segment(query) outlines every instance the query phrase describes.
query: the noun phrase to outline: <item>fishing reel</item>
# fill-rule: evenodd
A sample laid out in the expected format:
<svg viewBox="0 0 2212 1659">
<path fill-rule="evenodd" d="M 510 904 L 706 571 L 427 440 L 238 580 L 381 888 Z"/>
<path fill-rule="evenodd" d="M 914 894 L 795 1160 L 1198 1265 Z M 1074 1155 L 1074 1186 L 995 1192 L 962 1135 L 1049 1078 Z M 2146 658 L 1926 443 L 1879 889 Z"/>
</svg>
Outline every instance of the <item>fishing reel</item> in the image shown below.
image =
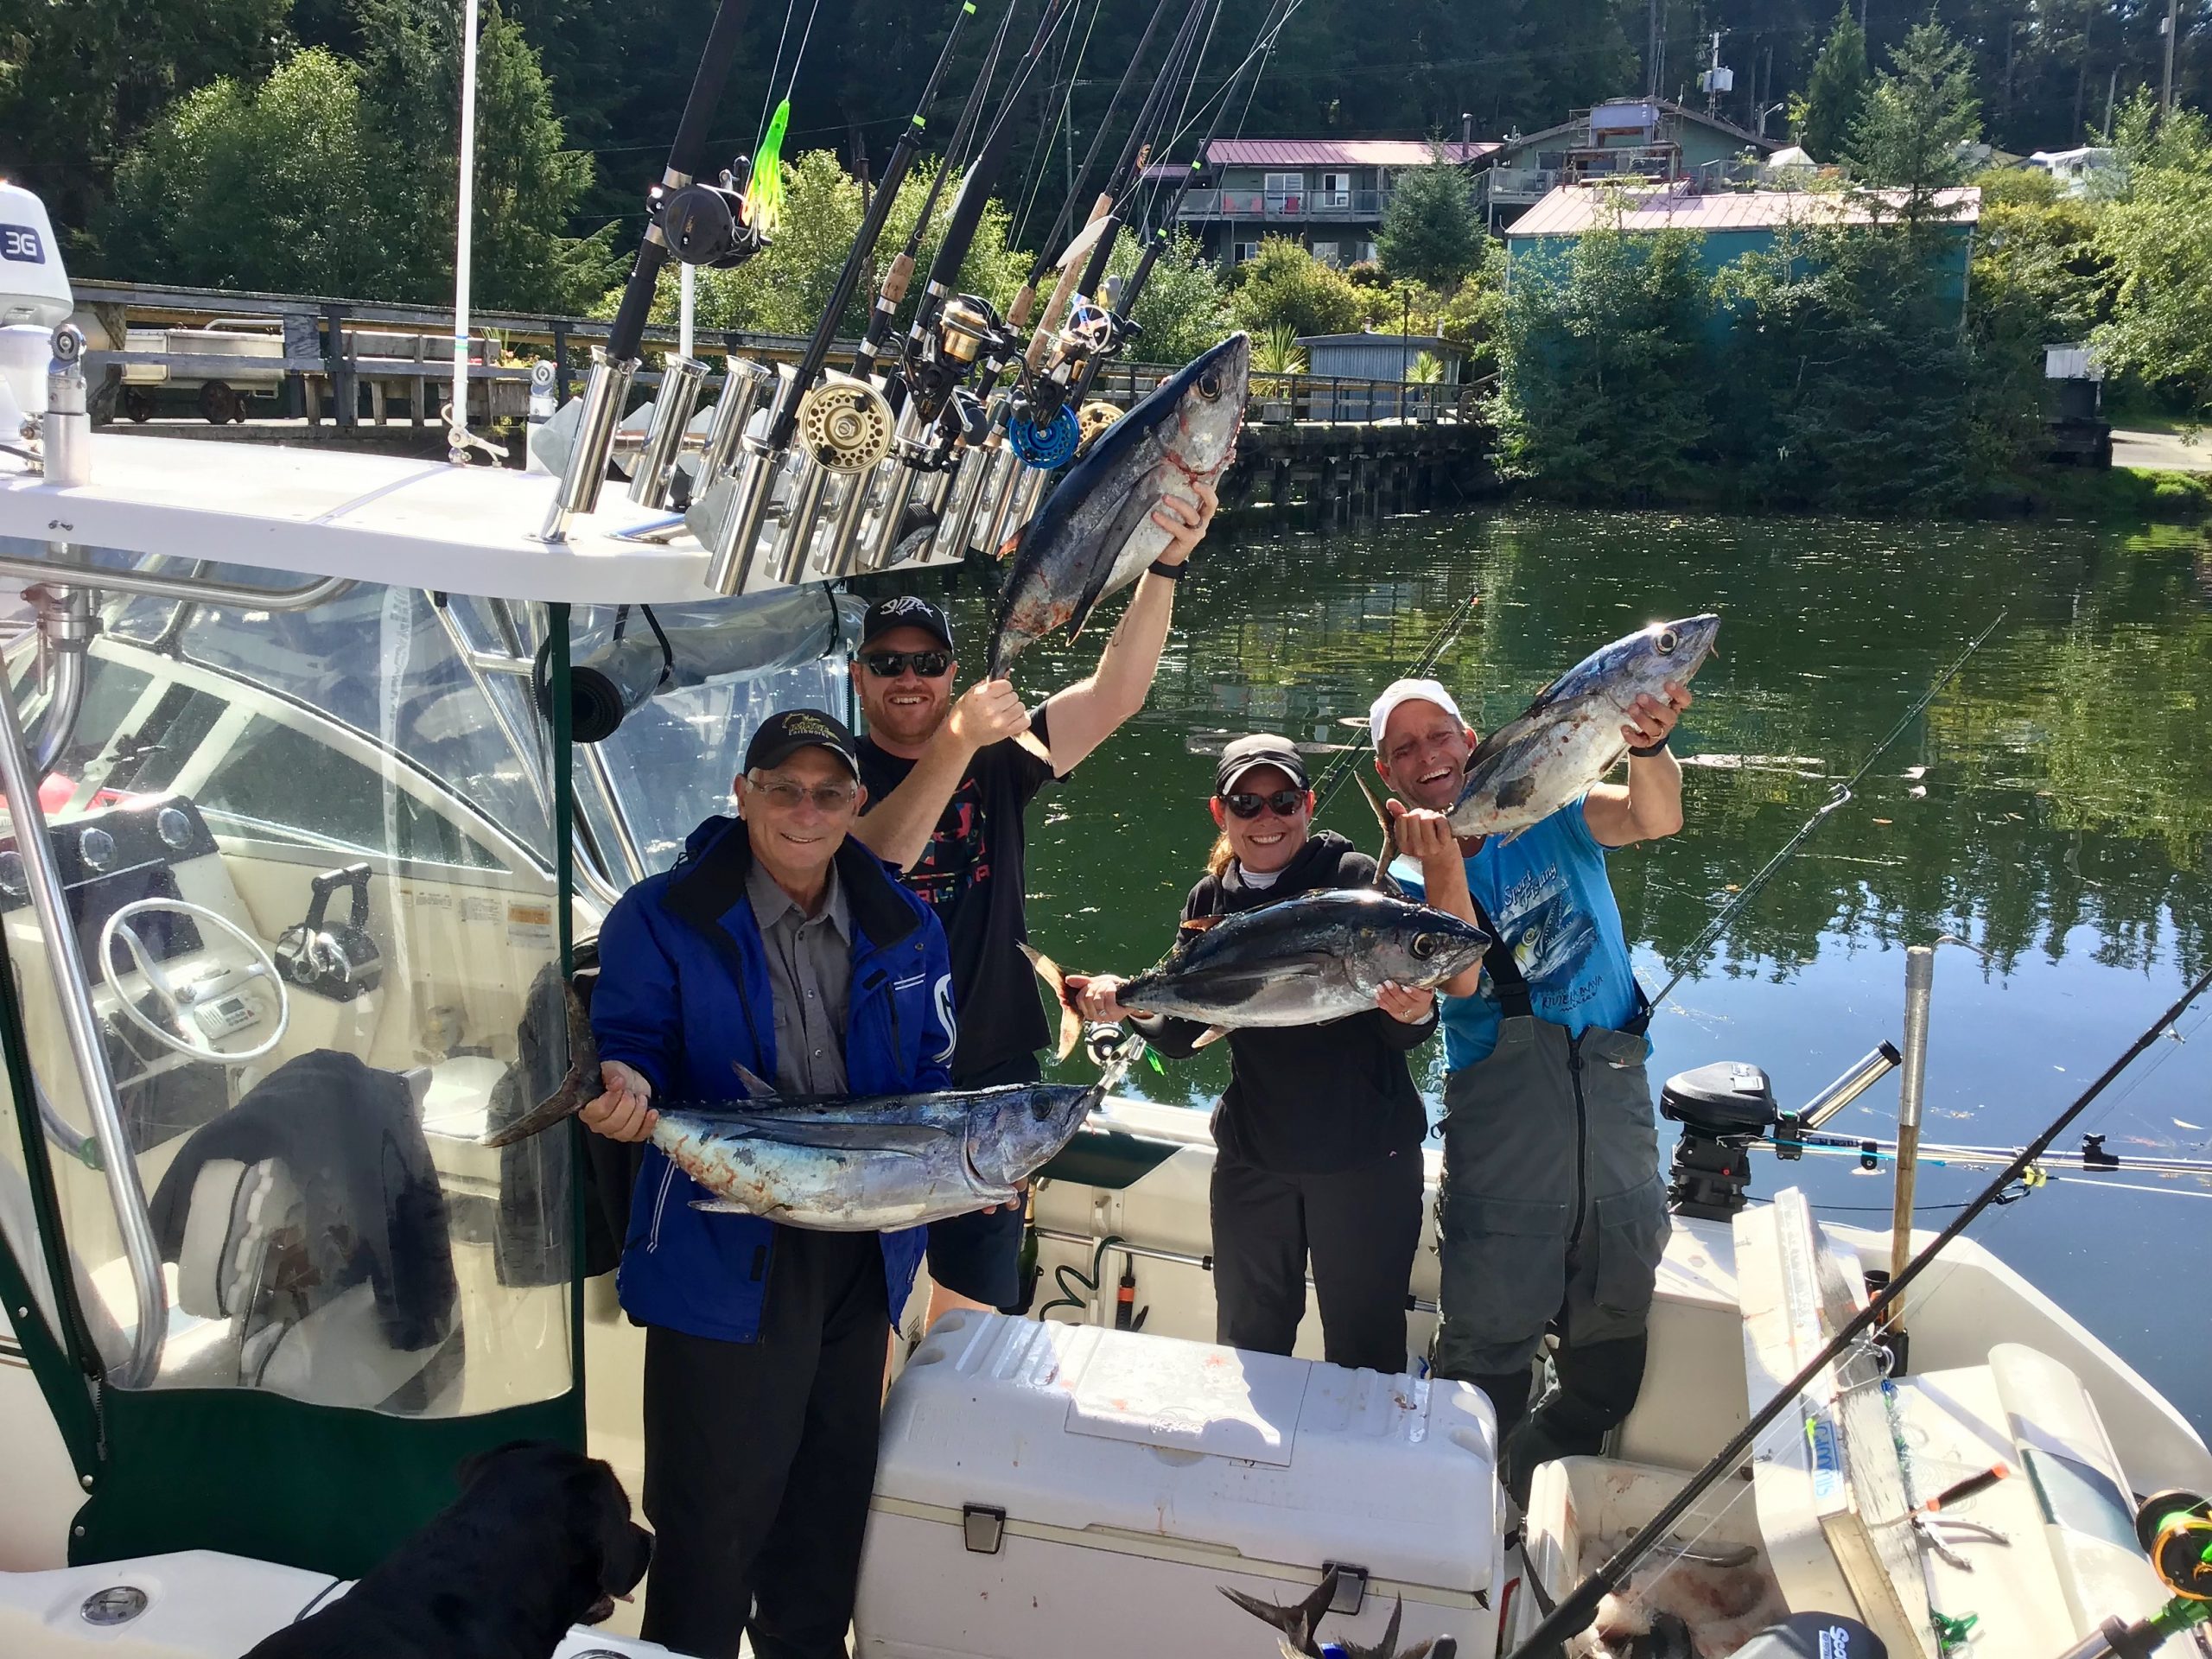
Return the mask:
<svg viewBox="0 0 2212 1659">
<path fill-rule="evenodd" d="M 1084 404 L 1078 415 L 1080 436 L 1078 454 L 1086 452 L 1125 412 L 1119 407 L 1103 400 L 1093 400 Z"/>
<path fill-rule="evenodd" d="M 868 383 L 840 375 L 807 392 L 799 404 L 798 420 L 800 442 L 806 453 L 827 470 L 845 474 L 867 473 L 889 456 L 895 418 L 884 395 Z"/>
<path fill-rule="evenodd" d="M 1050 470 L 1063 466 L 1075 456 L 1082 439 L 1082 429 L 1076 414 L 1062 403 L 1048 416 L 1029 404 L 1009 417 L 1007 439 L 1017 457 L 1032 467 Z"/>
<path fill-rule="evenodd" d="M 2135 1530 L 2160 1581 L 2173 1596 L 2191 1602 L 2212 1604 L 2212 1500 L 2186 1491 L 2169 1491 L 2152 1495 L 2139 1507 Z"/>
<path fill-rule="evenodd" d="M 765 248 L 768 240 L 746 222 L 742 201 L 745 183 L 751 171 L 748 160 L 741 158 L 712 182 L 696 181 L 672 190 L 658 182 L 648 191 L 648 211 L 674 256 L 685 264 L 728 270 L 741 264 Z"/>
<path fill-rule="evenodd" d="M 942 307 L 933 325 L 916 343 L 906 368 L 910 391 L 925 419 L 942 412 L 955 388 L 969 376 L 983 351 L 995 344 L 1003 327 L 998 314 L 988 301 L 973 295 L 956 295 Z"/>
</svg>

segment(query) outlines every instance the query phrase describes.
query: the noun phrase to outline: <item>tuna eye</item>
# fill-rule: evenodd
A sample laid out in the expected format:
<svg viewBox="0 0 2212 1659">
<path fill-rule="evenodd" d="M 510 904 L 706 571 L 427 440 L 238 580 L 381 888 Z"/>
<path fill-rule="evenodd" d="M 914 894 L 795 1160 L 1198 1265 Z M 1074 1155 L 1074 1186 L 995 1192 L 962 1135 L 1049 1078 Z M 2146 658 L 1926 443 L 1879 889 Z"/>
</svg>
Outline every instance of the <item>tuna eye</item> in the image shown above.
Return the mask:
<svg viewBox="0 0 2212 1659">
<path fill-rule="evenodd" d="M 1210 371 L 1200 377 L 1197 384 L 1197 389 L 1203 398 L 1211 401 L 1217 399 L 1221 391 L 1220 379 L 1216 372 Z"/>
<path fill-rule="evenodd" d="M 1039 1101 L 1033 1103 L 1032 1109 L 1033 1121 L 1040 1123 L 1046 1122 L 1051 1116 L 1051 1111 L 1048 1104 L 1042 1101 Z"/>
<path fill-rule="evenodd" d="M 1676 648 L 1679 642 L 1676 632 L 1670 628 L 1662 630 L 1656 643 L 1657 651 L 1662 654 L 1671 654 Z"/>
<path fill-rule="evenodd" d="M 1411 943 L 1411 950 L 1416 959 L 1425 961 L 1432 957 L 1438 948 L 1438 940 L 1433 934 L 1425 932 L 1415 935 Z"/>
</svg>

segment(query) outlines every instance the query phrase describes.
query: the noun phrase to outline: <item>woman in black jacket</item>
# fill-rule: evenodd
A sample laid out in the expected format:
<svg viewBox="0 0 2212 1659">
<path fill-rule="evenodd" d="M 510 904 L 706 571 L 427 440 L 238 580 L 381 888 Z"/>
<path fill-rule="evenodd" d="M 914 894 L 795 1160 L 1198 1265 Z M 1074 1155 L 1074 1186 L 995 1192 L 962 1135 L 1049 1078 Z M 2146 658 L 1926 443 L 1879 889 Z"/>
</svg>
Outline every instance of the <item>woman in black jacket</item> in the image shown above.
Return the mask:
<svg viewBox="0 0 2212 1659">
<path fill-rule="evenodd" d="M 1405 1304 L 1420 1229 L 1425 1112 L 1405 1056 L 1436 1028 L 1433 993 L 1386 985 L 1374 1009 L 1312 1027 L 1238 1029 L 1228 1034 L 1232 1077 L 1212 1119 L 1217 1153 L 1211 1193 L 1218 1342 L 1245 1350 L 1289 1354 L 1303 1313 L 1309 1252 L 1329 1363 L 1395 1374 L 1407 1367 Z M 1206 874 L 1189 893 L 1185 920 L 1251 910 L 1311 890 L 1374 886 L 1376 864 L 1332 832 L 1310 833 L 1314 799 L 1303 760 L 1287 739 L 1262 734 L 1230 743 L 1218 766 L 1211 813 L 1221 832 Z M 1124 1008 L 1115 1000 L 1119 977 L 1069 976 L 1078 1010 L 1092 1020 L 1130 1019 L 1158 1052 L 1174 1058 L 1192 1054 L 1205 1028 L 1194 1021 Z"/>
</svg>

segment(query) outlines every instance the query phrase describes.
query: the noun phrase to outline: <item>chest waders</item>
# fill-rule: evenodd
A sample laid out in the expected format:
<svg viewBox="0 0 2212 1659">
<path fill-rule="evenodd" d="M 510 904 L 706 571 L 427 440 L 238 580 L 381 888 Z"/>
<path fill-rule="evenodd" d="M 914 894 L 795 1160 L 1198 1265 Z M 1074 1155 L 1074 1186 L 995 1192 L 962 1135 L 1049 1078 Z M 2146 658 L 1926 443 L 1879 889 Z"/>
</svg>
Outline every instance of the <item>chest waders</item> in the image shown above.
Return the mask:
<svg viewBox="0 0 2212 1659">
<path fill-rule="evenodd" d="M 1523 1497 L 1534 1463 L 1572 1452 L 1592 1452 L 1633 1405 L 1643 1370 L 1646 1323 L 1669 1227 L 1645 1058 L 1649 1006 L 1642 1001 L 1628 1031 L 1592 1027 L 1579 1034 L 1534 1014 L 1529 988 L 1508 943 L 1477 902 L 1477 919 L 1494 938 L 1484 963 L 1500 999 L 1501 1018 L 1494 1052 L 1446 1077 L 1439 1225 L 1441 1319 L 1433 1357 L 1437 1375 L 1477 1382 L 1496 1407 L 1501 1440 L 1519 1424 L 1516 1444 L 1508 1448 L 1508 1484 Z M 1560 1338 L 1554 1360 L 1559 1383 L 1525 1422 L 1533 1361 L 1554 1321 Z"/>
</svg>

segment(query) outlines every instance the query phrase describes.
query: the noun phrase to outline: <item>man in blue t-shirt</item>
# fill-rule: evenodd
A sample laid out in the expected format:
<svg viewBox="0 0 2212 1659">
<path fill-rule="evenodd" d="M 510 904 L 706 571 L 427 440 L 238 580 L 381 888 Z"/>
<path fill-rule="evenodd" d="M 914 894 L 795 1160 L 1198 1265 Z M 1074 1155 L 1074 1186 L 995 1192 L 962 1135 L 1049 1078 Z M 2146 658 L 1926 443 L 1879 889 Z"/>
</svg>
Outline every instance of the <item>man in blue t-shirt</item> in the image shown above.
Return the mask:
<svg viewBox="0 0 2212 1659">
<path fill-rule="evenodd" d="M 1604 784 L 1510 839 L 1458 839 L 1446 823 L 1478 739 L 1449 693 L 1434 680 L 1400 680 L 1386 689 L 1370 710 L 1377 772 L 1399 798 L 1389 803 L 1399 857 L 1391 872 L 1409 895 L 1485 927 L 1497 940 L 1482 964 L 1441 987 L 1447 1071 L 1440 1229 L 1441 1319 L 1433 1361 L 1438 1375 L 1477 1382 L 1495 1404 L 1508 1486 L 1524 1502 L 1534 1466 L 1558 1456 L 1594 1452 L 1635 1403 L 1645 1363 L 1646 1321 L 1668 1227 L 1645 1064 L 1647 1005 L 1636 980 L 1605 860 L 1608 850 L 1675 833 L 1681 825 L 1680 769 L 1666 745 L 1690 693 L 1675 683 L 1624 711 L 1621 730 L 1630 753 L 1626 785 Z M 1556 1385 L 1531 1412 L 1532 1362 L 1554 1322 Z"/>
</svg>

